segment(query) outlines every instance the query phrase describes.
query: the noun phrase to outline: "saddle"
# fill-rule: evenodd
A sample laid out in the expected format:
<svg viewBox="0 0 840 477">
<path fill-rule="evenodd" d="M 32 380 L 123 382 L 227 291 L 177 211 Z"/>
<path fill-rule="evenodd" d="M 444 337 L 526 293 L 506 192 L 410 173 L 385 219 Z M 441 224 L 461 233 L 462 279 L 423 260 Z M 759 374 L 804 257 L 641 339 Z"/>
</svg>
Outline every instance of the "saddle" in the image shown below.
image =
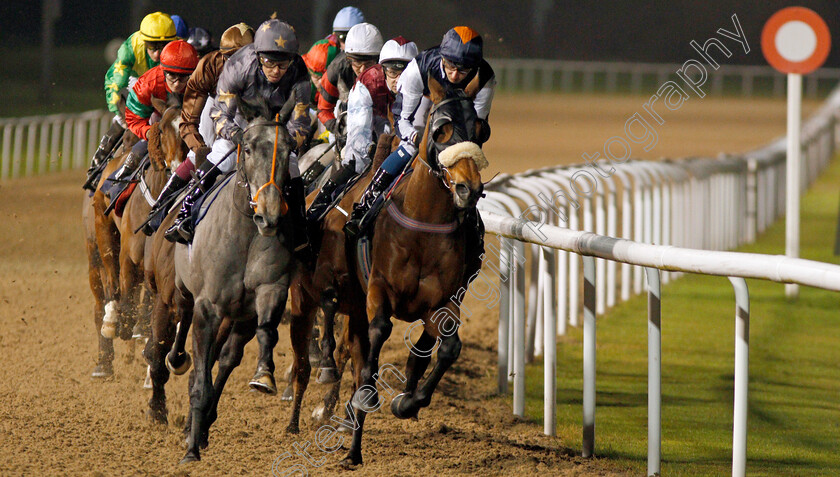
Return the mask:
<svg viewBox="0 0 840 477">
<path fill-rule="evenodd" d="M 195 230 L 200 221 L 205 217 L 210 207 L 218 197 L 223 187 L 234 178 L 236 171 L 235 169 L 219 176 L 213 186 L 208 189 L 193 205 L 190 216 L 190 220 L 192 220 L 193 230 Z"/>
<path fill-rule="evenodd" d="M 150 164 L 150 159 L 148 153 L 143 159 L 138 167 L 129 177 L 126 181 L 116 181 L 115 178 L 117 171 L 112 172 L 104 182 L 100 189 L 106 197 L 110 201 L 103 214 L 107 215 L 113 210 L 118 217 L 122 217 L 126 203 L 136 188 L 139 182 L 138 176 L 142 176 Z"/>
</svg>

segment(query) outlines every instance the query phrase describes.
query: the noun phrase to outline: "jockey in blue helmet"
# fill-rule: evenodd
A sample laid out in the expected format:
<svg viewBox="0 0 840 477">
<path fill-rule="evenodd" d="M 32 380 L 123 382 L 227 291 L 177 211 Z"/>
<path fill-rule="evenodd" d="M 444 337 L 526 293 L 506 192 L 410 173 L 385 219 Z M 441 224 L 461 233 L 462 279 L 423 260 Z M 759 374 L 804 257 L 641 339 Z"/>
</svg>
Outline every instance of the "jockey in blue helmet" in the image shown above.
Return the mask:
<svg viewBox="0 0 840 477">
<path fill-rule="evenodd" d="M 440 46 L 423 51 L 409 63 L 400 77 L 397 86 L 397 98 L 392 109 L 396 124 L 395 129 L 401 140 L 400 146 L 385 159 L 354 208 L 351 218 L 345 226 L 345 232 L 352 236 L 358 235 L 360 221 L 374 202 L 389 186 L 416 154 L 431 104 L 429 97 L 428 80 L 430 76 L 446 88 L 465 88 L 478 74 L 479 90 L 473 103 L 478 119 L 485 122 L 482 128 L 484 137 L 478 139 L 479 146 L 489 138 L 489 129 L 486 125 L 494 92 L 495 79 L 493 70 L 483 58 L 483 39 L 474 29 L 459 25 L 446 32 Z"/>
<path fill-rule="evenodd" d="M 178 15 L 171 15 L 171 18 L 174 23 L 176 27 L 176 36 L 182 39 L 187 40 L 189 36 L 189 28 L 186 22 L 183 18 Z"/>
<path fill-rule="evenodd" d="M 338 39 L 341 50 L 344 50 L 344 44 L 347 33 L 354 25 L 365 22 L 365 17 L 363 13 L 359 8 L 352 6 L 348 6 L 341 9 L 336 15 L 333 22 L 332 30 Z"/>
</svg>

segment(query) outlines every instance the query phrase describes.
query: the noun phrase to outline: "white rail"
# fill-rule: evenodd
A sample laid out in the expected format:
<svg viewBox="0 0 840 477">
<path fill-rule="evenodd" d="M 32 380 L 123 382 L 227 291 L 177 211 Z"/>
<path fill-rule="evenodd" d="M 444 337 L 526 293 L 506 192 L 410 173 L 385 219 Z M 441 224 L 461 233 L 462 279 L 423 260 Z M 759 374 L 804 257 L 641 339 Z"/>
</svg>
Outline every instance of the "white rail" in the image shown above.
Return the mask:
<svg viewBox="0 0 840 477">
<path fill-rule="evenodd" d="M 501 281 L 499 344 L 499 393 L 507 392 L 509 375 L 513 375 L 513 410 L 515 415 L 524 415 L 525 362 L 544 355 L 545 434 L 555 435 L 554 405 L 555 334 L 562 335 L 568 325 L 577 326 L 583 316 L 585 357 L 584 398 L 584 455 L 591 455 L 594 443 L 594 317 L 620 301 L 642 292 L 644 269 L 661 270 L 662 283 L 685 271 L 735 277 L 752 277 L 840 290 L 840 267 L 779 257 L 722 252 L 753 240 L 784 212 L 785 146 L 783 137 L 767 146 L 739 156 L 656 161 L 630 161 L 616 166 L 613 174 L 599 174 L 590 166 L 571 166 L 541 169 L 499 177 L 487 185 L 487 197 L 479 203 L 488 233 L 500 235 L 500 250 L 488 248 L 486 261 L 498 262 Z M 840 90 L 836 90 L 802 127 L 802 187 L 803 191 L 827 165 L 837 149 Z M 736 377 L 736 410 L 746 412 L 746 378 Z M 745 341 L 749 303 L 742 303 L 745 285 L 738 303 L 739 334 Z M 746 414 L 742 426 L 735 429 L 735 446 L 745 446 Z M 746 365 L 746 343 L 739 344 L 735 354 L 739 367 Z M 658 472 L 658 444 L 650 446 L 649 462 L 656 462 L 650 473 Z M 733 472 L 745 462 L 745 447 L 734 453 Z M 590 188 L 579 179 L 589 170 Z M 583 305 L 580 301 L 581 271 L 584 276 Z M 658 318 L 648 326 L 658 336 Z M 659 398 L 651 398 L 651 406 L 658 406 Z M 525 274 L 532 278 L 526 291 Z"/>
<path fill-rule="evenodd" d="M 532 59 L 505 59 L 497 58 L 488 60 L 495 72 L 499 89 L 541 92 L 554 91 L 570 92 L 574 91 L 615 93 L 628 91 L 635 94 L 647 92 L 654 85 L 660 85 L 669 80 L 678 80 L 675 72 L 684 65 L 678 64 L 580 61 Z M 712 94 L 716 95 L 731 92 L 745 96 L 760 94 L 783 97 L 785 93 L 785 76 L 769 66 L 731 65 L 720 65 L 720 69 L 710 71 L 707 86 Z M 840 68 L 823 68 L 805 77 L 805 96 L 816 97 L 822 92 L 831 91 L 840 81 Z"/>
<path fill-rule="evenodd" d="M 0 119 L 0 180 L 29 176 L 70 169 L 86 167 L 109 123 L 114 114 L 99 110 L 95 110 L 77 114 L 59 114 L 55 115 Z"/>
</svg>

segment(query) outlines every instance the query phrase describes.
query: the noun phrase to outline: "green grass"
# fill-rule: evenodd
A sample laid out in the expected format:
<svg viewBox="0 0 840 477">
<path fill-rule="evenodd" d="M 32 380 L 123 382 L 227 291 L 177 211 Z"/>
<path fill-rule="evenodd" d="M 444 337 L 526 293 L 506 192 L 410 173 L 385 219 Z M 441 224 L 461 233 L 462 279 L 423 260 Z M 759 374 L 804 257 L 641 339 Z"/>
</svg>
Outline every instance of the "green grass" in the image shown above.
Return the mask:
<svg viewBox="0 0 840 477">
<path fill-rule="evenodd" d="M 784 297 L 784 285 L 760 280 L 748 280 L 751 302 L 749 406 L 747 464 L 748 475 L 838 475 L 840 464 L 840 346 L 840 294 L 801 286 L 799 299 L 791 303 Z M 731 475 L 734 344 L 734 294 L 727 278 L 689 275 L 662 287 L 662 474 L 696 476 Z M 647 356 L 646 297 L 636 297 L 598 318 L 597 343 L 596 454 L 644 476 L 647 456 Z M 840 180 L 840 160 L 836 160 L 802 200 L 801 257 L 813 260 L 838 263 L 833 253 Z M 571 329 L 558 346 L 558 434 L 571 448 L 581 449 L 582 350 L 580 329 Z M 534 365 L 527 368 L 526 417 L 541 422 L 543 367 Z M 777 222 L 753 244 L 739 251 L 773 254 L 784 254 L 784 220 Z"/>
</svg>

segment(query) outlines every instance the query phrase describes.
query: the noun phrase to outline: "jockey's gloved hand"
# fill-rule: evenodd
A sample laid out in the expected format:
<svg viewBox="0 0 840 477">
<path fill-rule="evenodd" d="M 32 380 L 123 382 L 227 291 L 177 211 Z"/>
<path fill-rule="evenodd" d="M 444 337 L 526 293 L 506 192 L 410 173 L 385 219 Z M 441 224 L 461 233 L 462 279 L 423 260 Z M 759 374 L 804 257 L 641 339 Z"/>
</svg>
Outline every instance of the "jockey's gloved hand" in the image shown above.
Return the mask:
<svg viewBox="0 0 840 477">
<path fill-rule="evenodd" d="M 242 145 L 244 141 L 244 131 L 240 129 L 236 129 L 231 135 L 231 141 L 237 145 Z"/>
</svg>

